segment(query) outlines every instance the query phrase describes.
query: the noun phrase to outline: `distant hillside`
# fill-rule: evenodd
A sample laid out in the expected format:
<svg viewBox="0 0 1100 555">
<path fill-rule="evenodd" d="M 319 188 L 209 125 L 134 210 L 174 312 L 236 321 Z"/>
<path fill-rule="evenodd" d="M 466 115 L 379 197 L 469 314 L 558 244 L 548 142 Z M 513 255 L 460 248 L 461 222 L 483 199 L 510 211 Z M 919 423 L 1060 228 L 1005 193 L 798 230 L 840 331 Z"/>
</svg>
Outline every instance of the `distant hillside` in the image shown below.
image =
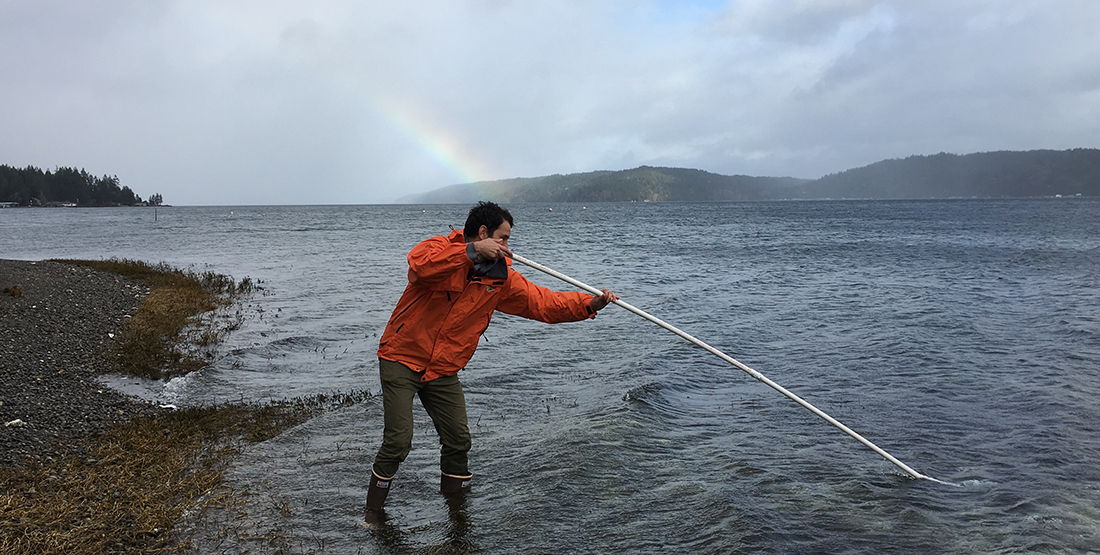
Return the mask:
<svg viewBox="0 0 1100 555">
<path fill-rule="evenodd" d="M 755 200 L 771 199 L 775 193 L 805 184 L 807 180 L 791 178 L 736 176 L 726 176 L 693 169 L 642 167 L 629 170 L 595 172 L 528 178 L 520 178 L 449 186 L 421 195 L 413 195 L 397 200 L 402 203 L 468 203 L 480 200 L 491 200 L 504 203 L 529 202 L 673 201 L 697 201 L 701 202 Z"/>
<path fill-rule="evenodd" d="M 945 153 L 881 161 L 867 166 L 829 175 L 803 185 L 798 192 L 801 198 L 854 198 L 899 199 L 1029 197 L 1063 195 L 1100 196 L 1100 149 L 1074 149 L 1063 151 L 1042 150 L 1024 151 L 1005 151 L 959 155 Z"/>
<path fill-rule="evenodd" d="M 812 180 L 783 177 L 726 176 L 693 169 L 652 167 L 644 166 L 635 169 L 512 179 L 449 186 L 420 195 L 410 195 L 397 201 L 403 203 L 470 203 L 479 200 L 492 200 L 504 203 L 530 202 L 669 201 L 711 202 L 756 200 L 849 198 L 870 199 L 994 198 L 1065 195 L 1100 196 L 1100 149 L 1074 149 L 1065 151 L 1038 150 L 1021 152 L 1007 151 L 958 155 L 945 153 L 888 160 Z"/>
</svg>

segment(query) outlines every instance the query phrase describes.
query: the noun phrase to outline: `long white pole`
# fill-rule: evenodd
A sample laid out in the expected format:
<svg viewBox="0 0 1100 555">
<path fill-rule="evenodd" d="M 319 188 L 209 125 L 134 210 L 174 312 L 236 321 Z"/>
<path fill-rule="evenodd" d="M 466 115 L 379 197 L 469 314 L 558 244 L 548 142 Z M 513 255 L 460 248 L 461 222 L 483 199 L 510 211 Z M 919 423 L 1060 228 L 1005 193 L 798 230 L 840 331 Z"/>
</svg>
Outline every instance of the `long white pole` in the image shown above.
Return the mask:
<svg viewBox="0 0 1100 555">
<path fill-rule="evenodd" d="M 859 434 L 811 404 L 763 375 L 704 342 L 656 317 L 621 300 L 616 300 L 615 304 L 648 320 L 702 348 L 740 369 L 809 410 L 858 441 L 898 467 L 911 477 L 918 479 L 926 479 L 942 483 L 946 483 L 916 471 Z M 595 295 L 603 294 L 600 290 L 514 253 L 512 259 L 559 279 Z"/>
</svg>

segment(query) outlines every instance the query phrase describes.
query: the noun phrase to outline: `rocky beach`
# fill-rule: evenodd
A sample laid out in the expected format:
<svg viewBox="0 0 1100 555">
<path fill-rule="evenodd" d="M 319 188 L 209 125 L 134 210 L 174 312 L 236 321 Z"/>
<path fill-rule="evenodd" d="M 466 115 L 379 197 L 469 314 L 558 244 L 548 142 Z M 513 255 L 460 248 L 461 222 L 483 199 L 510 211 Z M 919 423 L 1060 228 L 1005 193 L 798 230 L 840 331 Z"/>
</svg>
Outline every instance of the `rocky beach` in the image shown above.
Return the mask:
<svg viewBox="0 0 1100 555">
<path fill-rule="evenodd" d="M 153 376 L 168 367 L 186 372 L 189 365 L 204 363 L 174 349 L 187 343 L 180 330 L 193 325 L 202 341 L 216 341 L 234 322 L 193 319 L 252 291 L 253 283 L 211 273 L 196 274 L 138 261 L 112 259 L 108 260 L 37 261 L 0 260 L 0 434 L 0 553 L 18 555 L 180 551 L 191 546 L 191 529 L 175 530 L 188 511 L 201 512 L 233 495 L 219 489 L 225 468 L 247 445 L 267 440 L 307 419 L 323 407 L 305 400 L 276 404 L 227 404 L 215 406 L 162 407 L 128 396 L 99 382 L 107 372 Z"/>
<path fill-rule="evenodd" d="M 0 260 L 0 316 L 0 425 L 0 466 L 22 465 L 30 458 L 46 460 L 80 448 L 81 439 L 97 433 L 111 424 L 159 409 L 145 402 L 126 396 L 99 383 L 97 376 L 112 369 L 105 353 L 149 291 L 148 286 L 115 274 L 60 262 Z"/>
</svg>

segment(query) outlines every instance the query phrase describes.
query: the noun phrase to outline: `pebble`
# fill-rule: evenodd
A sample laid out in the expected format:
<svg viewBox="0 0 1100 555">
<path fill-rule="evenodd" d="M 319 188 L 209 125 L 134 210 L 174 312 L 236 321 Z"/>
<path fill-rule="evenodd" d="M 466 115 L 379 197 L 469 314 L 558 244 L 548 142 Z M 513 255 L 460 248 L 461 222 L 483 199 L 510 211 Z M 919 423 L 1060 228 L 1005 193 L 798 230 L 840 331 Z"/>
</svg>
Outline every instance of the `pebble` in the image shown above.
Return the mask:
<svg viewBox="0 0 1100 555">
<path fill-rule="evenodd" d="M 123 316 L 134 313 L 149 289 L 144 285 L 113 274 L 56 262 L 31 262 L 0 259 L 0 289 L 18 284 L 22 287 L 23 296 L 0 295 L 0 422 L 7 422 L 5 429 L 19 428 L 19 433 L 0 433 L 0 467 L 24 464 L 28 457 L 41 459 L 69 452 L 77 441 L 114 423 L 157 410 L 154 406 L 111 389 L 103 389 L 96 376 L 112 370 L 104 352 L 121 333 Z"/>
</svg>

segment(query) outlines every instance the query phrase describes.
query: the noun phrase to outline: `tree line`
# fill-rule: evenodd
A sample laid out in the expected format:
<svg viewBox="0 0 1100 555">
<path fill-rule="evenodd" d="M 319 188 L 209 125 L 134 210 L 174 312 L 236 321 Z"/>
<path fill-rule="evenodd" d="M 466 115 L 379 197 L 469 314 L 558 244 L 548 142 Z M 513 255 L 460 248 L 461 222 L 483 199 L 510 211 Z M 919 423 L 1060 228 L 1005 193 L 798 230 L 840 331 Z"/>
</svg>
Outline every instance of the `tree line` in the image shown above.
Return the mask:
<svg viewBox="0 0 1100 555">
<path fill-rule="evenodd" d="M 95 176 L 82 169 L 78 170 L 70 167 L 60 167 L 51 172 L 35 167 L 17 168 L 0 164 L 0 202 L 13 202 L 23 206 L 51 206 L 71 204 L 79 206 L 129 206 L 146 204 L 161 205 L 162 197 L 158 194 L 151 195 L 148 201 L 144 201 L 127 186 L 121 186 L 118 176 Z"/>
</svg>

